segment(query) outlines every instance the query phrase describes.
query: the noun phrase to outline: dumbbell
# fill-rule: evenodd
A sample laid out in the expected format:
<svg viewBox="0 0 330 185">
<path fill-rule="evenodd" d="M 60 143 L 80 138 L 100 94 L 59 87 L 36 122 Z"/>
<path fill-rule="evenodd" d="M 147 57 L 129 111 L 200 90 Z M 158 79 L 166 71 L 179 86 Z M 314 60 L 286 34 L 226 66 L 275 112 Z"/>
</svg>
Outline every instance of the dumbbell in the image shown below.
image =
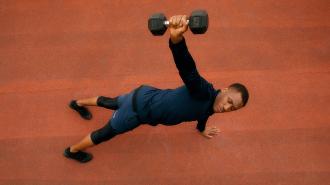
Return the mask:
<svg viewBox="0 0 330 185">
<path fill-rule="evenodd" d="M 208 25 L 208 15 L 206 11 L 204 10 L 196 10 L 191 13 L 191 14 L 188 21 L 187 22 L 190 29 L 194 34 L 203 34 L 207 31 Z M 158 36 L 162 35 L 166 32 L 167 28 L 170 24 L 163 13 L 158 13 L 151 15 L 148 21 L 148 27 L 150 31 L 154 36 Z"/>
</svg>

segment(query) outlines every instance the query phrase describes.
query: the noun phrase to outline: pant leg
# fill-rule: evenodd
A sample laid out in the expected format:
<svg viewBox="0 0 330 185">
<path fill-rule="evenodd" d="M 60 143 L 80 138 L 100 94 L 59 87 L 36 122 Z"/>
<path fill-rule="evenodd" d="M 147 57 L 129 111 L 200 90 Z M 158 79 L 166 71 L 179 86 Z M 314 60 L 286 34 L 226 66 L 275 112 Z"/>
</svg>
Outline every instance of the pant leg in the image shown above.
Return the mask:
<svg viewBox="0 0 330 185">
<path fill-rule="evenodd" d="M 134 90 L 131 91 L 131 92 L 115 97 L 115 98 L 103 96 L 99 96 L 97 100 L 97 106 L 102 107 L 113 110 L 116 110 L 121 106 L 128 96 L 134 92 Z"/>
<path fill-rule="evenodd" d="M 93 143 L 94 144 L 96 145 L 101 143 L 102 142 L 109 140 L 114 137 L 118 134 L 112 127 L 111 124 L 107 123 L 105 126 L 99 129 L 92 132 L 91 135 L 91 139 Z"/>
<path fill-rule="evenodd" d="M 97 106 L 102 107 L 113 110 L 117 110 L 119 108 L 118 99 L 120 97 L 110 98 L 112 97 L 99 96 L 97 100 Z"/>
<path fill-rule="evenodd" d="M 98 144 L 102 142 L 106 141 L 114 137 L 119 134 L 132 130 L 140 125 L 140 123 L 137 116 L 137 113 L 133 111 L 132 103 L 132 99 L 133 93 L 130 93 L 123 95 L 118 98 L 119 106 L 119 108 L 115 111 L 113 113 L 111 118 L 106 125 L 102 128 L 95 131 L 91 133 L 91 138 L 94 144 Z"/>
<path fill-rule="evenodd" d="M 119 133 L 123 133 L 131 130 L 135 128 L 141 124 L 138 119 L 138 115 L 137 114 L 133 109 L 132 101 L 133 93 L 135 91 L 131 91 L 130 93 L 120 96 L 118 100 L 120 108 L 114 112 L 111 119 L 110 123 L 113 128 Z"/>
</svg>

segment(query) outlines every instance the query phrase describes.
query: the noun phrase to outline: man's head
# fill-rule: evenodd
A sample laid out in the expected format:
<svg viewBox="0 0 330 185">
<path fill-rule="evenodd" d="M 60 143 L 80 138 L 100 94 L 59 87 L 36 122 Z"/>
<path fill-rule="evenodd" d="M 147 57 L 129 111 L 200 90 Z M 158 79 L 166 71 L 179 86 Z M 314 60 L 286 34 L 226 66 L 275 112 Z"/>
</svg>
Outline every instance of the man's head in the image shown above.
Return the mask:
<svg viewBox="0 0 330 185">
<path fill-rule="evenodd" d="M 247 88 L 243 85 L 239 83 L 235 83 L 233 84 L 232 84 L 227 88 L 222 89 L 220 93 L 217 96 L 215 100 L 213 105 L 213 109 L 215 113 L 219 113 L 228 112 L 236 110 L 245 106 L 249 98 L 249 94 Z"/>
</svg>

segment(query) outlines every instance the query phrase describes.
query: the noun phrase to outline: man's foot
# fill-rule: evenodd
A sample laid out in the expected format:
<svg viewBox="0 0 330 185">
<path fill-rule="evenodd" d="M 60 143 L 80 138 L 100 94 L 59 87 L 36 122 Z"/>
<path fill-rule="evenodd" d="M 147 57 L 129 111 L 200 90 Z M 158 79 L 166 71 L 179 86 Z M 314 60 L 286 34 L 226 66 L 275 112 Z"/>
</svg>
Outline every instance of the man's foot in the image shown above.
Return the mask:
<svg viewBox="0 0 330 185">
<path fill-rule="evenodd" d="M 69 147 L 64 150 L 64 156 L 68 158 L 76 160 L 82 163 L 85 163 L 91 160 L 92 160 L 93 156 L 90 154 L 82 151 L 74 152 L 70 152 L 70 147 Z"/>
<path fill-rule="evenodd" d="M 72 100 L 69 105 L 70 107 L 71 108 L 76 111 L 81 115 L 81 117 L 87 120 L 88 120 L 92 119 L 92 115 L 89 110 L 85 107 L 83 106 L 79 106 L 76 101 L 77 100 Z"/>
</svg>

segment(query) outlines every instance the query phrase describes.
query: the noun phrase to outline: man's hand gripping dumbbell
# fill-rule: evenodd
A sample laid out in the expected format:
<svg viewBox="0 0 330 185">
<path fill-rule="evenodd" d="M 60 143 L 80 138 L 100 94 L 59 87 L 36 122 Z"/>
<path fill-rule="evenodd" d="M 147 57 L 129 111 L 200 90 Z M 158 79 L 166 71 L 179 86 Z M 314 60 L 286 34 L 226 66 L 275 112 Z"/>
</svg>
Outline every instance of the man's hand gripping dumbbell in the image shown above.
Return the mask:
<svg viewBox="0 0 330 185">
<path fill-rule="evenodd" d="M 190 29 L 194 34 L 203 34 L 207 31 L 208 25 L 208 15 L 206 11 L 202 10 L 196 10 L 191 13 L 189 19 L 186 15 L 185 18 L 186 22 L 185 22 Z M 167 28 L 171 26 L 171 19 L 168 21 L 163 13 L 158 13 L 151 15 L 148 21 L 148 27 L 152 34 L 156 36 L 158 36 L 162 35 L 166 32 Z"/>
<path fill-rule="evenodd" d="M 187 31 L 188 27 L 188 23 L 187 16 L 185 15 L 179 15 L 175 16 L 172 16 L 169 21 L 169 24 L 170 38 L 172 42 L 173 43 L 175 44 L 179 42 L 183 39 L 183 33 Z"/>
</svg>

